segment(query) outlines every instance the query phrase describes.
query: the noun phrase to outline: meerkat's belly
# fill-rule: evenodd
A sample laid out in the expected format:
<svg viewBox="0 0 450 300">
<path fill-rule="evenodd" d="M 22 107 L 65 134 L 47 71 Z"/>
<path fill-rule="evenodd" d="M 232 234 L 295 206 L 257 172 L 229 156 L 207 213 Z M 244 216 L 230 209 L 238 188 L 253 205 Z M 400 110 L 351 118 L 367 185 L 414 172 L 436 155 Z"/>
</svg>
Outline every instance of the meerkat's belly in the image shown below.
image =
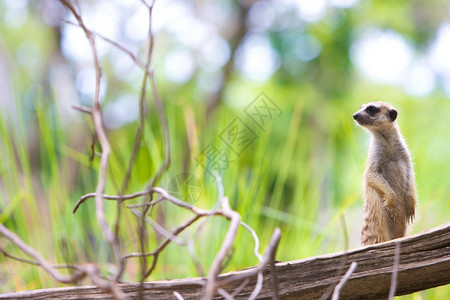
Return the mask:
<svg viewBox="0 0 450 300">
<path fill-rule="evenodd" d="M 413 188 L 409 185 L 413 184 L 411 178 L 410 178 L 412 171 L 409 166 L 409 163 L 404 161 L 391 161 L 381 166 L 379 170 L 380 174 L 385 180 L 389 185 L 395 195 L 396 206 L 400 215 L 404 215 L 403 208 L 405 203 L 408 199 L 409 195 L 409 191 Z"/>
<path fill-rule="evenodd" d="M 379 172 L 383 178 L 387 181 L 392 189 L 395 193 L 397 197 L 401 197 L 404 193 L 408 187 L 409 182 L 407 174 L 411 172 L 408 169 L 408 164 L 402 161 L 392 161 L 383 165 L 379 168 Z"/>
</svg>

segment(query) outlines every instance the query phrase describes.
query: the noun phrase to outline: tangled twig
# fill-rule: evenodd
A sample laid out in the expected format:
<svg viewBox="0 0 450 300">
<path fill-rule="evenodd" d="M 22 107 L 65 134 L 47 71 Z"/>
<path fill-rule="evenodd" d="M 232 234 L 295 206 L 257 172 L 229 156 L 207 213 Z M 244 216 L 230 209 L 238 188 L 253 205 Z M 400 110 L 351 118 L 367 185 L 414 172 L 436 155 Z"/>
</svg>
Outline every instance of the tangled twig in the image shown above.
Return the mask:
<svg viewBox="0 0 450 300">
<path fill-rule="evenodd" d="M 97 141 L 101 147 L 100 164 L 95 192 L 84 195 L 76 203 L 72 213 L 76 213 L 80 206 L 89 199 L 95 199 L 95 212 L 96 218 L 105 239 L 114 253 L 117 269 L 111 278 L 106 278 L 96 263 L 82 264 L 66 264 L 54 265 L 50 263 L 37 251 L 28 245 L 15 234 L 0 223 L 0 234 L 14 244 L 25 254 L 33 259 L 18 258 L 0 247 L 0 252 L 6 257 L 25 263 L 41 267 L 56 281 L 67 284 L 74 283 L 86 277 L 99 287 L 117 299 L 127 298 L 118 284 L 125 270 L 125 263 L 128 259 L 137 258 L 141 260 L 141 284 L 155 270 L 159 256 L 171 242 L 188 247 L 198 270 L 204 270 L 192 252 L 194 240 L 209 217 L 216 216 L 222 217 L 230 221 L 228 230 L 221 246 L 217 253 L 206 278 L 200 283 L 204 288 L 204 299 L 212 299 L 216 292 L 228 300 L 238 293 L 224 290 L 225 280 L 220 279 L 220 274 L 232 256 L 233 245 L 238 231 L 241 226 L 250 233 L 255 243 L 253 251 L 260 264 L 243 275 L 226 279 L 229 281 L 242 280 L 241 289 L 249 282 L 248 277 L 257 276 L 258 280 L 250 298 L 255 298 L 261 290 L 263 283 L 262 270 L 269 264 L 273 266 L 281 234 L 280 230 L 276 228 L 263 257 L 259 252 L 260 243 L 256 232 L 247 224 L 241 221 L 241 215 L 232 209 L 221 185 L 220 177 L 218 178 L 219 204 L 210 210 L 202 209 L 175 197 L 163 188 L 156 186 L 171 164 L 171 147 L 168 122 L 163 103 L 158 91 L 154 73 L 150 68 L 153 50 L 152 18 L 153 4 L 140 0 L 148 11 L 148 25 L 147 48 L 145 62 L 124 46 L 88 28 L 83 20 L 79 6 L 69 0 L 60 0 L 61 4 L 74 16 L 76 22 L 66 21 L 66 23 L 79 27 L 84 33 L 91 49 L 95 74 L 95 89 L 92 108 L 83 106 L 73 106 L 73 108 L 92 117 L 94 130 L 91 146 L 91 163 L 94 159 L 94 151 Z M 117 195 L 105 195 L 105 189 L 110 158 L 112 151 L 103 123 L 100 101 L 100 89 L 102 81 L 102 72 L 95 38 L 100 38 L 129 56 L 144 72 L 139 98 L 139 118 L 131 153 L 120 190 Z M 146 117 L 146 96 L 149 83 L 150 84 L 158 118 L 161 126 L 164 150 L 164 160 L 154 176 L 149 179 L 145 190 L 127 194 L 126 193 L 144 133 L 144 128 Z M 140 204 L 127 205 L 138 218 L 137 233 L 140 251 L 124 255 L 121 248 L 120 238 L 120 228 L 121 212 L 125 201 L 140 198 L 143 198 Z M 148 212 L 156 205 L 165 201 L 190 212 L 194 215 L 181 223 L 175 229 L 169 230 L 151 219 Z M 112 230 L 107 223 L 104 200 L 117 201 L 117 213 Z M 164 238 L 153 251 L 148 251 L 147 234 L 150 227 Z M 191 240 L 182 240 L 179 235 L 203 217 L 204 223 L 199 225 Z M 68 269 L 74 272 L 70 275 L 61 274 L 57 269 Z M 276 291 L 277 286 L 276 275 L 272 270 L 273 283 Z M 180 293 L 174 292 L 175 297 L 182 299 Z M 146 260 L 152 257 L 150 266 Z M 157 195 L 158 199 L 153 200 Z"/>
</svg>

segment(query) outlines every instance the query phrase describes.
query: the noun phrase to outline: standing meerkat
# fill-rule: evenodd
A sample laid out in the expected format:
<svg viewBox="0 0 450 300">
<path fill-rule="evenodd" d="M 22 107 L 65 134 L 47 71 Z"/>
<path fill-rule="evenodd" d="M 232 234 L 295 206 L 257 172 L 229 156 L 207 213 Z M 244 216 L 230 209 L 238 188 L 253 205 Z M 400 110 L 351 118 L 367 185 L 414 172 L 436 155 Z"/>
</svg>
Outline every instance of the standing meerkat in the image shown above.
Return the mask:
<svg viewBox="0 0 450 300">
<path fill-rule="evenodd" d="M 363 246 L 378 243 L 405 236 L 407 224 L 412 222 L 415 214 L 416 200 L 414 173 L 409 152 L 403 138 L 395 121 L 398 113 L 390 104 L 383 102 L 372 102 L 362 106 L 353 116 L 355 121 L 371 133 L 371 139 L 363 183 L 364 187 L 364 216 L 361 234 L 361 242 Z"/>
</svg>

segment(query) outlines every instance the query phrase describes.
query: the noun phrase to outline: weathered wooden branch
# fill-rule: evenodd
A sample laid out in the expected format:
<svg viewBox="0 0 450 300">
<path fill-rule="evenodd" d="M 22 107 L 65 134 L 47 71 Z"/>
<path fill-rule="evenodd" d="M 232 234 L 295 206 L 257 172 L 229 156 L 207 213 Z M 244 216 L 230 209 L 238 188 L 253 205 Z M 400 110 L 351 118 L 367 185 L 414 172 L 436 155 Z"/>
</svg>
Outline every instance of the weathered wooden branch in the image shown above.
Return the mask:
<svg viewBox="0 0 450 300">
<path fill-rule="evenodd" d="M 388 296 L 391 284 L 391 278 L 393 269 L 396 243 L 401 243 L 401 249 L 397 277 L 397 290 L 396 295 L 402 295 L 443 285 L 450 283 L 450 223 L 419 234 L 375 245 L 355 249 L 351 251 L 318 256 L 300 260 L 277 263 L 275 267 L 278 279 L 278 291 L 281 298 L 288 299 L 319 299 L 331 285 L 335 285 L 340 281 L 352 262 L 357 262 L 357 267 L 340 291 L 341 299 L 377 299 Z M 119 285 L 129 298 L 138 298 L 140 288 L 144 289 L 143 294 L 146 299 L 176 299 L 175 291 L 185 299 L 200 299 L 205 282 L 205 278 L 190 278 L 186 279 L 152 282 L 145 283 L 141 286 L 137 283 Z M 56 298 L 73 299 L 89 298 L 94 299 L 102 299 L 111 297 L 100 289 L 93 287 L 64 287 L 5 294 L 0 295 L 0 299 L 52 299 Z M 238 288 L 243 282 L 242 277 L 247 273 L 252 273 L 252 268 L 230 273 L 219 276 L 220 282 L 229 282 L 222 288 L 230 294 Z M 269 265 L 264 272 L 264 284 L 258 299 L 271 299 L 273 287 Z M 248 284 L 237 293 L 236 298 L 247 298 L 253 290 L 256 282 L 256 275 L 249 278 Z M 233 278 L 240 279 L 233 282 Z"/>
</svg>

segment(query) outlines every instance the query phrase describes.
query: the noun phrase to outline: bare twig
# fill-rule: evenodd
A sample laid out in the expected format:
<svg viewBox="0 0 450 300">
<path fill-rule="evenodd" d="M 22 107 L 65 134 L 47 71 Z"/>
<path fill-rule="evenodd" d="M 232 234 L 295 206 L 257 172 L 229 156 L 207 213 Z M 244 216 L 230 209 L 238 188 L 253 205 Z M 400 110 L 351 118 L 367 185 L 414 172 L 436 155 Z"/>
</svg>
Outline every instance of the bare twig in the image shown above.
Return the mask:
<svg viewBox="0 0 450 300">
<path fill-rule="evenodd" d="M 32 260 L 21 258 L 10 254 L 2 248 L 0 246 L 0 251 L 5 257 L 24 263 L 39 266 L 41 266 L 39 262 Z M 60 264 L 56 265 L 51 266 L 56 269 L 71 269 L 80 270 L 78 267 L 71 264 Z"/>
<path fill-rule="evenodd" d="M 234 298 L 227 292 L 223 289 L 222 288 L 218 288 L 220 289 L 217 289 L 217 291 L 224 299 L 229 300 L 234 300 Z"/>
<path fill-rule="evenodd" d="M 247 278 L 238 286 L 239 287 L 235 289 L 231 295 L 233 297 L 234 297 L 239 294 L 242 290 L 248 283 L 250 281 L 249 278 Z"/>
<path fill-rule="evenodd" d="M 94 284 L 100 288 L 113 295 L 114 299 L 118 300 L 127 299 L 126 295 L 125 295 L 119 287 L 115 284 L 111 284 L 102 280 L 100 272 L 93 264 L 88 264 L 86 268 L 86 271 L 89 276 Z"/>
<path fill-rule="evenodd" d="M 278 249 L 274 249 L 273 254 L 272 252 L 272 257 L 270 261 L 270 267 L 272 278 L 273 291 L 273 295 L 272 299 L 274 300 L 278 300 L 279 299 L 278 290 L 278 281 L 277 272 L 275 266 L 275 262 L 276 250 Z"/>
<path fill-rule="evenodd" d="M 185 245 L 188 243 L 180 239 L 175 235 L 171 232 L 167 230 L 157 223 L 150 218 L 146 218 L 146 222 L 150 223 L 154 230 L 162 236 L 167 237 L 165 238 L 179 245 Z"/>
<path fill-rule="evenodd" d="M 103 194 L 102 197 L 107 200 L 111 200 L 116 201 L 122 198 L 124 200 L 132 199 L 143 196 L 147 195 L 149 193 L 156 193 L 162 196 L 162 198 L 176 205 L 191 211 L 195 214 L 202 216 L 223 215 L 223 210 L 215 210 L 209 211 L 198 208 L 191 204 L 183 201 L 169 194 L 169 192 L 164 189 L 160 187 L 153 187 L 148 190 L 136 192 L 132 194 L 120 196 L 121 195 L 109 195 Z M 79 206 L 87 200 L 95 197 L 95 193 L 90 193 L 82 196 L 75 206 L 74 211 L 78 210 Z"/>
<path fill-rule="evenodd" d="M 163 164 L 157 172 L 152 181 L 147 187 L 147 195 L 149 198 L 149 200 L 145 199 L 144 203 L 148 203 L 152 202 L 153 198 L 152 190 L 154 186 L 158 181 L 162 175 L 165 170 L 169 167 L 171 161 L 170 154 L 170 141 L 168 125 L 162 102 L 157 91 L 156 85 L 153 72 L 151 74 L 152 86 L 153 90 L 154 98 L 159 115 L 163 130 L 164 141 L 165 147 L 165 160 Z M 153 206 L 148 206 L 144 208 L 139 228 L 139 237 L 141 248 L 141 252 L 145 253 L 145 238 L 143 234 L 143 230 L 145 222 L 145 216 L 149 209 Z M 142 272 L 141 283 L 146 279 L 153 270 L 155 266 L 154 261 L 155 263 L 156 255 L 151 267 L 146 272 L 147 263 L 145 259 L 143 260 L 142 269 L 141 267 Z M 163 191 L 164 193 L 163 197 L 170 201 L 174 198 L 167 193 L 167 191 Z M 149 8 L 149 14 L 151 14 L 152 5 Z M 176 201 L 180 202 L 177 198 Z"/>
<path fill-rule="evenodd" d="M 214 260 L 211 266 L 207 279 L 207 283 L 205 289 L 205 293 L 204 297 L 208 300 L 213 298 L 217 288 L 217 276 L 218 276 L 223 262 L 231 248 L 235 239 L 239 226 L 241 219 L 240 215 L 236 212 L 232 211 L 229 205 L 228 199 L 227 197 L 223 197 L 221 202 L 223 210 L 223 214 L 231 220 L 228 230 L 221 247 Z"/>
<path fill-rule="evenodd" d="M 95 38 L 93 34 L 86 26 L 81 16 L 72 4 L 67 0 L 59 0 L 66 8 L 70 10 L 85 34 L 89 42 L 94 62 L 95 75 L 95 90 L 93 102 L 92 114 L 96 136 L 98 137 L 102 150 L 100 162 L 100 168 L 96 190 L 95 203 L 96 201 L 96 216 L 106 240 L 110 245 L 114 252 L 119 265 L 118 271 L 114 277 L 114 283 L 119 280 L 124 269 L 124 260 L 122 255 L 118 238 L 110 229 L 105 219 L 103 195 L 106 183 L 106 175 L 111 149 L 103 124 L 102 114 L 99 100 L 102 74 L 96 46 Z"/>
<path fill-rule="evenodd" d="M 31 260 L 18 257 L 11 255 L 2 248 L 0 248 L 0 251 L 4 256 L 17 261 L 24 263 L 33 265 L 40 266 L 40 264 L 36 261 Z"/>
<path fill-rule="evenodd" d="M 347 272 L 346 272 L 344 276 L 336 286 L 333 293 L 332 300 L 338 300 L 339 298 L 340 292 L 342 288 L 348 280 L 356 268 L 357 267 L 357 263 L 356 262 L 352 262 Z"/>
<path fill-rule="evenodd" d="M 263 274 L 262 272 L 258 272 L 257 277 L 257 282 L 254 289 L 249 297 L 249 300 L 253 300 L 257 297 L 261 290 L 263 285 Z"/>
<path fill-rule="evenodd" d="M 154 187 L 159 180 L 162 175 L 167 169 L 170 165 L 171 161 L 171 146 L 169 130 L 167 116 L 166 116 L 163 104 L 158 92 L 154 74 L 152 71 L 151 76 L 151 80 L 154 98 L 156 106 L 162 127 L 164 143 L 165 155 L 165 160 L 158 171 L 150 184 L 147 189 Z"/>
<path fill-rule="evenodd" d="M 7 253 L 2 249 L 2 253 L 7 256 L 21 262 L 39 266 L 43 268 L 47 273 L 57 281 L 66 284 L 75 283 L 88 275 L 94 284 L 106 291 L 112 294 L 115 299 L 127 299 L 118 286 L 109 284 L 103 280 L 101 275 L 95 266 L 91 264 L 88 264 L 84 266 L 60 265 L 54 266 L 47 262 L 41 254 L 27 244 L 15 234 L 0 223 L 0 233 L 18 247 L 20 250 L 34 259 L 34 261 L 18 258 Z M 55 268 L 69 268 L 77 270 L 71 275 L 64 275 L 59 273 Z"/>
<path fill-rule="evenodd" d="M 269 243 L 268 250 L 267 248 L 265 256 L 260 264 L 261 268 L 264 264 L 270 263 L 271 269 L 274 291 L 273 299 L 278 299 L 278 282 L 276 274 L 275 265 L 274 267 L 276 253 L 281 235 L 281 231 L 277 228 L 276 228 Z M 251 295 L 250 295 L 249 299 L 256 299 L 262 288 L 263 280 L 263 274 L 261 269 L 258 273 L 257 283 Z"/>
<path fill-rule="evenodd" d="M 154 2 L 149 4 L 145 1 L 141 1 L 148 9 L 149 22 L 148 26 L 148 47 L 146 63 L 144 73 L 145 71 L 143 86 L 142 85 L 140 106 L 141 116 L 140 120 L 141 124 L 138 134 L 142 134 L 144 120 L 143 116 L 145 108 L 143 98 L 145 95 L 145 91 L 147 83 L 147 79 L 150 75 L 152 86 L 154 99 L 158 112 L 162 127 L 163 127 L 165 148 L 166 152 L 165 161 L 151 182 L 147 187 L 147 191 L 149 191 L 146 198 L 143 203 L 152 202 L 152 194 L 150 190 L 155 184 L 163 173 L 168 167 L 170 163 L 170 142 L 167 122 L 163 107 L 157 91 L 153 72 L 149 72 L 149 66 L 151 61 L 153 50 L 152 18 L 152 14 Z M 144 208 L 138 229 L 138 233 L 140 244 L 141 252 L 146 253 L 146 238 L 144 234 L 145 229 L 145 217 L 148 211 L 153 206 L 148 206 Z M 147 269 L 147 262 L 145 258 L 143 258 L 141 268 L 141 282 L 145 281 L 146 275 L 151 273 Z M 136 137 L 135 144 L 135 148 L 138 141 Z"/>
<path fill-rule="evenodd" d="M 400 254 L 400 242 L 396 242 L 395 254 L 393 268 L 391 283 L 388 299 L 391 300 L 395 296 L 397 285 L 397 277 L 399 264 Z"/>
<path fill-rule="evenodd" d="M 347 256 L 346 254 L 348 250 L 349 245 L 349 241 L 347 229 L 344 215 L 340 214 L 340 221 L 341 227 L 344 237 L 344 255 L 339 267 L 337 270 L 337 272 L 336 276 L 340 276 L 342 271 L 347 262 Z M 324 300 L 329 299 L 330 296 L 335 289 L 335 284 L 330 284 L 330 285 L 325 293 L 321 296 L 320 300 Z"/>
<path fill-rule="evenodd" d="M 148 8 L 150 8 L 154 5 L 155 1 L 156 0 L 151 1 L 151 4 L 147 3 L 148 2 L 144 0 L 140 0 L 142 4 Z"/>
<path fill-rule="evenodd" d="M 107 200 L 120 200 L 120 199 L 124 200 L 128 200 L 137 198 L 146 195 L 147 191 L 139 191 L 141 192 L 136 192 L 132 194 L 119 196 L 121 195 L 105 195 L 107 194 L 102 195 L 103 198 Z M 93 198 L 97 195 L 94 193 L 90 193 L 82 196 L 78 201 L 75 206 L 73 210 L 74 214 L 78 209 L 82 203 L 83 203 L 90 198 Z"/>
<path fill-rule="evenodd" d="M 128 55 L 133 61 L 134 63 L 147 73 L 149 73 L 149 67 L 150 63 L 147 63 L 148 61 L 144 64 L 140 59 L 140 58 L 136 56 L 133 52 L 117 42 L 110 39 L 104 36 L 97 32 L 94 33 L 100 38 L 114 46 L 116 48 L 122 51 Z M 151 54 L 150 52 L 150 56 L 151 58 Z"/>
<path fill-rule="evenodd" d="M 254 276 L 260 272 L 269 264 L 277 249 L 280 241 L 281 235 L 281 231 L 279 228 L 275 228 L 271 238 L 267 247 L 262 260 L 259 265 L 254 268 L 245 271 L 239 274 L 232 275 L 227 278 L 222 280 L 217 283 L 217 286 L 221 286 L 226 285 L 233 281 L 244 280 L 253 276 Z"/>
<path fill-rule="evenodd" d="M 147 203 L 135 204 L 131 205 L 127 205 L 127 208 L 133 209 L 136 208 L 140 208 L 144 207 L 151 206 L 155 205 L 165 200 L 165 198 L 161 197 L 160 198 L 151 202 Z"/>
<path fill-rule="evenodd" d="M 174 291 L 173 294 L 177 299 L 178 300 L 184 300 L 184 298 L 180 295 L 182 294 L 180 294 L 176 291 Z"/>
<path fill-rule="evenodd" d="M 254 249 L 254 253 L 257 258 L 259 262 L 261 262 L 263 258 L 259 252 L 259 248 L 260 244 L 259 239 L 255 231 L 247 224 L 243 222 L 242 222 L 239 224 L 249 231 L 253 238 L 255 243 Z"/>
<path fill-rule="evenodd" d="M 117 49 L 123 52 L 128 55 L 131 60 L 140 68 L 144 71 L 151 73 L 150 69 L 149 68 L 149 64 L 147 67 L 146 65 L 137 55 L 123 45 L 106 37 L 98 32 L 92 31 L 91 31 L 94 35 L 98 36 L 101 39 L 115 47 Z M 69 20 L 64 20 L 64 22 L 70 25 L 77 26 L 79 25 Z M 78 110 L 77 106 L 73 108 Z M 88 111 L 84 111 L 82 112 L 86 112 Z"/>
<path fill-rule="evenodd" d="M 110 146 L 104 130 L 99 99 L 101 80 L 101 69 L 97 53 L 95 40 L 92 33 L 85 25 L 83 20 L 77 11 L 68 0 L 60 0 L 65 7 L 69 9 L 77 20 L 78 24 L 83 30 L 90 44 L 94 60 L 95 72 L 96 73 L 94 101 L 92 110 L 92 114 L 94 121 L 94 127 L 102 146 L 102 152 L 100 169 L 97 187 L 96 190 L 96 215 L 106 239 L 110 244 L 113 240 L 113 236 L 105 220 L 103 200 L 102 196 L 105 184 L 106 170 L 110 153 Z"/>
<path fill-rule="evenodd" d="M 77 281 L 85 277 L 86 273 L 82 271 L 76 271 L 73 275 L 69 276 L 61 274 L 49 263 L 47 262 L 41 254 L 34 249 L 29 246 L 24 242 L 15 234 L 6 228 L 4 225 L 0 224 L 0 234 L 9 240 L 19 248 L 23 252 L 33 258 L 36 262 L 31 262 L 23 260 L 21 261 L 24 262 L 29 263 L 41 266 L 48 274 L 56 280 L 62 283 L 72 283 Z"/>
<path fill-rule="evenodd" d="M 138 257 L 153 256 L 160 252 L 171 242 L 171 238 L 166 238 L 166 239 L 158 248 L 153 251 L 149 253 L 134 253 L 126 255 L 125 256 L 126 259 L 134 257 Z M 198 215 L 197 215 L 192 218 L 174 230 L 172 232 L 172 236 L 176 236 L 190 226 L 202 216 Z"/>
<path fill-rule="evenodd" d="M 149 67 L 151 63 L 153 48 L 152 21 L 152 11 L 153 5 L 148 8 L 148 22 L 147 45 L 147 52 L 146 59 L 144 67 L 144 75 L 142 81 L 141 89 L 139 99 L 139 119 L 138 128 L 134 138 L 133 147 L 130 158 L 127 171 L 123 182 L 121 194 L 124 194 L 128 185 L 131 174 L 138 152 L 143 134 L 145 121 L 146 109 L 146 102 L 145 104 L 146 97 L 147 85 L 150 72 Z M 101 37 L 105 40 L 113 44 L 117 48 L 129 54 L 139 66 L 142 64 L 138 58 L 134 56 L 131 52 L 117 43 L 106 38 L 102 36 Z M 118 204 L 120 207 L 120 202 Z"/>
<path fill-rule="evenodd" d="M 72 108 L 76 110 L 87 114 L 92 115 L 92 109 L 88 107 L 85 106 L 71 105 Z"/>
<path fill-rule="evenodd" d="M 176 229 L 173 233 L 175 236 L 188 227 L 200 218 L 212 215 L 224 215 L 222 211 L 205 211 L 192 207 L 180 200 L 176 198 L 171 196 L 171 202 L 175 204 L 192 210 L 196 215 L 196 216 L 189 220 L 181 226 Z M 160 252 L 170 243 L 171 239 L 166 239 L 166 241 L 157 249 L 149 255 L 153 255 L 154 261 L 153 259 L 152 266 L 146 271 L 145 277 L 148 277 L 153 271 L 156 265 L 156 261 Z M 167 193 L 166 191 L 160 188 L 154 188 L 161 192 Z M 165 196 L 169 196 L 168 194 Z"/>
</svg>

